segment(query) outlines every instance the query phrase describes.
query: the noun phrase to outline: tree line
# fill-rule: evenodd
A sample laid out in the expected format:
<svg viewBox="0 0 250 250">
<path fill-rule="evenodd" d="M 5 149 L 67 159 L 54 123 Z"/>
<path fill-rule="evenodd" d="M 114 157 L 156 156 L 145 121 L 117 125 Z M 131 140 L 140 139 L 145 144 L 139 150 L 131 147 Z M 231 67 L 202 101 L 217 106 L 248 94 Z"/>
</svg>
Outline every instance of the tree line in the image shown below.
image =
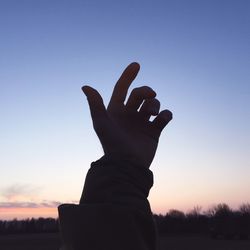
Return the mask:
<svg viewBox="0 0 250 250">
<path fill-rule="evenodd" d="M 59 230 L 59 223 L 58 219 L 52 218 L 40 218 L 34 219 L 36 218 L 30 218 L 32 219 L 27 219 L 19 220 L 15 219 L 11 220 L 0 220 L 0 235 L 3 234 L 12 234 L 31 233 L 47 233 L 58 232 Z"/>
<path fill-rule="evenodd" d="M 198 206 L 193 208 L 194 209 L 187 213 L 177 210 L 173 209 L 164 215 L 154 215 L 159 234 L 175 234 L 196 233 L 209 234 L 212 238 L 221 239 L 246 239 L 250 238 L 250 204 L 243 204 L 236 210 L 231 209 L 227 204 L 222 203 L 214 206 L 206 211 L 207 212 L 202 212 L 201 207 Z"/>
<path fill-rule="evenodd" d="M 246 239 L 250 238 L 250 204 L 248 203 L 242 205 L 236 210 L 231 209 L 228 205 L 223 203 L 214 206 L 203 213 L 201 207 L 197 206 L 187 213 L 174 209 L 169 210 L 165 215 L 154 215 L 155 224 L 160 235 L 169 234 L 180 234 L 195 233 L 210 234 L 211 237 L 215 238 L 238 239 Z M 18 220 L 16 219 L 7 221 L 5 220 L 0 220 L 0 234 L 32 233 L 38 233 L 59 232 L 59 223 L 58 219 L 50 218 L 32 218 L 30 219 Z"/>
</svg>

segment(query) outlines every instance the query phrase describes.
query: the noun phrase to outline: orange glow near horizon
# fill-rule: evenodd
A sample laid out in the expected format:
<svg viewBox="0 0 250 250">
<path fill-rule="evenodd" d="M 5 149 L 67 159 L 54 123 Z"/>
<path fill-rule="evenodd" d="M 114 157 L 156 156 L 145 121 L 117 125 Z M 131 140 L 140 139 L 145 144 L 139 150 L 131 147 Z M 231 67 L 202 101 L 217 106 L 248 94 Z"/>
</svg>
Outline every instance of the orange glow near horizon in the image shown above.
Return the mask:
<svg viewBox="0 0 250 250">
<path fill-rule="evenodd" d="M 42 207 L 40 208 L 0 208 L 0 220 L 7 220 L 18 219 L 37 218 L 42 217 L 47 218 L 49 217 L 56 218 L 58 217 L 57 208 L 55 207 Z"/>
</svg>

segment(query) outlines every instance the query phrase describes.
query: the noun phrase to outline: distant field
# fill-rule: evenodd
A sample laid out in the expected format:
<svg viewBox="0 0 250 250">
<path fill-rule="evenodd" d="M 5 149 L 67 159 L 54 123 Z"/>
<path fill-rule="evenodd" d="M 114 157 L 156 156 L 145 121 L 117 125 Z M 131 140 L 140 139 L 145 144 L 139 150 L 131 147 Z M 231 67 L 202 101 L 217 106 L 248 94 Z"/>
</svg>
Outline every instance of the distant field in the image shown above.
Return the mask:
<svg viewBox="0 0 250 250">
<path fill-rule="evenodd" d="M 204 236 L 193 235 L 195 236 L 168 236 L 160 238 L 160 250 L 250 250 L 250 240 L 213 240 L 208 237 Z M 58 234 L 31 234 L 27 235 L 18 235 L 0 236 L 0 250 L 58 250 L 60 245 L 60 238 Z"/>
<path fill-rule="evenodd" d="M 250 240 L 216 240 L 212 239 L 208 236 L 192 235 L 194 236 L 171 236 L 161 237 L 160 240 L 160 250 L 250 250 Z"/>
<path fill-rule="evenodd" d="M 54 233 L 50 234 L 49 233 L 47 234 L 26 234 L 2 236 L 0 236 L 0 250 L 58 250 L 60 246 L 60 239 L 59 235 Z"/>
</svg>

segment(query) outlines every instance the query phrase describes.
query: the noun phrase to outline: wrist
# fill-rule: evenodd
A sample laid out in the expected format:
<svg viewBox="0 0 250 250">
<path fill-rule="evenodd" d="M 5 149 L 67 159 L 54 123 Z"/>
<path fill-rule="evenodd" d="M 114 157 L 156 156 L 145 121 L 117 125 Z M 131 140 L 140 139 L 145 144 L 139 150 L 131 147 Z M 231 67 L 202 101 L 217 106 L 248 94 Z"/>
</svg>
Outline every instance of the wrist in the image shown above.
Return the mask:
<svg viewBox="0 0 250 250">
<path fill-rule="evenodd" d="M 117 163 L 120 165 L 125 167 L 129 165 L 130 166 L 132 166 L 136 168 L 140 168 L 149 169 L 150 166 L 152 161 L 148 161 L 146 156 L 145 155 L 143 160 L 142 157 L 138 156 L 135 154 L 126 153 L 116 152 L 109 152 L 111 153 L 106 153 L 98 160 L 102 160 L 104 162 L 110 162 Z"/>
</svg>

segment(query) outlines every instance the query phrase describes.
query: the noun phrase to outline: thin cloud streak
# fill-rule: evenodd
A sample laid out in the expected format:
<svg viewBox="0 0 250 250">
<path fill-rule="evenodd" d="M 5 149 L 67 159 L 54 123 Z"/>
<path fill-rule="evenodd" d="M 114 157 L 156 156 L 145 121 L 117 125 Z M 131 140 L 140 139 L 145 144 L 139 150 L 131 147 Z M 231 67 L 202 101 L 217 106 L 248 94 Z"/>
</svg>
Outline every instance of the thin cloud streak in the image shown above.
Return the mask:
<svg viewBox="0 0 250 250">
<path fill-rule="evenodd" d="M 44 201 L 42 202 L 0 202 L 0 209 L 3 208 L 36 208 L 53 208 L 58 207 L 61 203 L 57 201 Z"/>
<path fill-rule="evenodd" d="M 41 188 L 39 187 L 27 184 L 23 184 L 17 183 L 1 189 L 0 191 L 0 195 L 6 199 L 8 201 L 12 201 L 17 199 L 21 197 L 31 198 L 35 196 L 40 192 Z"/>
</svg>

